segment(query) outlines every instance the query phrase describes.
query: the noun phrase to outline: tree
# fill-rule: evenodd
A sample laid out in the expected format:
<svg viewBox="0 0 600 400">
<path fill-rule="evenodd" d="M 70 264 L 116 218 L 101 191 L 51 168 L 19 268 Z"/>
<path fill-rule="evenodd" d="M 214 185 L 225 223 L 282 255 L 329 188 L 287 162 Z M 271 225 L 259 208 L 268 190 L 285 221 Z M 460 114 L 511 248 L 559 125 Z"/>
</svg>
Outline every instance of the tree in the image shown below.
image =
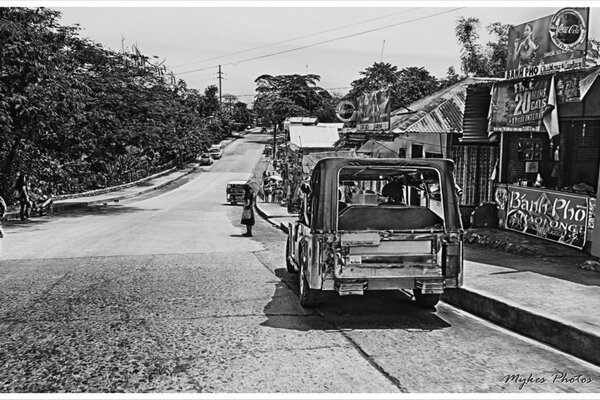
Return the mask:
<svg viewBox="0 0 600 400">
<path fill-rule="evenodd" d="M 381 89 L 390 88 L 391 102 L 391 109 L 394 110 L 407 105 L 414 101 L 430 94 L 437 90 L 439 86 L 438 80 L 433 76 L 424 67 L 407 67 L 400 70 L 389 63 L 375 62 L 372 67 L 368 67 L 363 71 L 358 72 L 362 77 L 356 80 L 351 83 L 352 88 L 346 97 L 354 99 L 364 94 L 372 92 Z"/>
<path fill-rule="evenodd" d="M 17 170 L 32 175 L 34 185 L 57 194 L 77 192 L 134 180 L 193 157 L 202 149 L 222 138 L 230 131 L 230 121 L 218 113 L 217 86 L 207 87 L 203 95 L 196 90 L 188 88 L 185 82 L 166 79 L 164 66 L 141 53 L 137 47 L 130 51 L 114 52 L 78 35 L 78 27 L 63 27 L 56 22 L 60 12 L 44 9 L 0 8 L 0 190 L 4 196 L 10 194 Z"/>
<path fill-rule="evenodd" d="M 29 151 L 28 158 L 39 157 L 35 148 L 35 141 L 40 140 L 48 140 L 44 136 L 52 136 L 53 128 L 65 124 L 71 124 L 77 117 L 78 111 L 83 106 L 82 95 L 85 91 L 75 67 L 71 49 L 74 41 L 73 34 L 77 28 L 60 26 L 57 21 L 60 12 L 44 9 L 0 8 L 0 96 L 2 100 L 0 104 L 0 185 L 5 189 L 12 186 L 15 168 L 27 172 L 27 159 L 22 159 L 23 151 Z"/>
<path fill-rule="evenodd" d="M 293 75 L 281 75 L 277 76 L 267 75 L 262 75 L 255 79 L 257 95 L 256 94 L 253 109 L 261 119 L 269 123 L 279 125 L 289 116 L 309 116 L 316 115 L 318 110 L 322 109 L 327 100 L 330 96 L 323 88 L 316 86 L 320 80 L 320 76 L 314 74 L 300 75 L 295 74 Z"/>
</svg>

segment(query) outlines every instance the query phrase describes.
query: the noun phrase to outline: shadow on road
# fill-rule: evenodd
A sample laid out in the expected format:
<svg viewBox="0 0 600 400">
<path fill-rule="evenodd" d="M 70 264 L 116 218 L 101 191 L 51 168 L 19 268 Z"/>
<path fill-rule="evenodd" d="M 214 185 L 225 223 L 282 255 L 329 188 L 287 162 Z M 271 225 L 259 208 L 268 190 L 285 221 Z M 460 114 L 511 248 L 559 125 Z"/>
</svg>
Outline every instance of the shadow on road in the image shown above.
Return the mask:
<svg viewBox="0 0 600 400">
<path fill-rule="evenodd" d="M 275 275 L 282 280 L 276 284 L 275 292 L 270 302 L 265 306 L 264 312 L 268 319 L 260 325 L 271 327 L 306 331 L 311 330 L 329 330 L 333 328 L 340 330 L 367 329 L 396 329 L 426 331 L 430 331 L 449 328 L 450 324 L 436 315 L 435 309 L 425 309 L 416 305 L 409 295 L 399 291 L 380 291 L 366 292 L 361 296 L 340 296 L 335 292 L 329 292 L 323 293 L 323 300 L 320 306 L 314 309 L 302 309 L 299 305 L 298 295 L 299 291 L 297 274 L 288 273 L 285 268 L 275 270 Z M 297 295 L 290 297 L 290 289 Z M 295 303 L 290 307 L 290 301 Z"/>
<path fill-rule="evenodd" d="M 92 215 L 104 215 L 108 216 L 139 212 L 155 212 L 160 210 L 125 206 L 114 203 L 110 203 L 107 205 L 92 205 L 81 208 L 66 209 L 56 213 L 56 217 L 65 218 L 77 218 Z M 35 227 L 40 224 L 51 222 L 54 216 L 50 215 L 49 216 L 37 218 L 33 218 L 26 221 L 12 220 L 3 223 L 16 227 L 16 226 L 26 228 Z"/>
</svg>

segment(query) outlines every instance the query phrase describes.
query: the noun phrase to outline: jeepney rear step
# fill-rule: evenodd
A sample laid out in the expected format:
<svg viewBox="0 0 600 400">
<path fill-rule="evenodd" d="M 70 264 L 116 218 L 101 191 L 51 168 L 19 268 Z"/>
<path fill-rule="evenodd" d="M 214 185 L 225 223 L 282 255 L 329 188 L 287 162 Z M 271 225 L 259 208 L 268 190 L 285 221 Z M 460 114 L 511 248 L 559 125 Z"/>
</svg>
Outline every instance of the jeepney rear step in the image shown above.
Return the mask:
<svg viewBox="0 0 600 400">
<path fill-rule="evenodd" d="M 368 281 L 336 281 L 334 287 L 340 296 L 353 295 L 363 295 L 368 286 Z"/>
</svg>

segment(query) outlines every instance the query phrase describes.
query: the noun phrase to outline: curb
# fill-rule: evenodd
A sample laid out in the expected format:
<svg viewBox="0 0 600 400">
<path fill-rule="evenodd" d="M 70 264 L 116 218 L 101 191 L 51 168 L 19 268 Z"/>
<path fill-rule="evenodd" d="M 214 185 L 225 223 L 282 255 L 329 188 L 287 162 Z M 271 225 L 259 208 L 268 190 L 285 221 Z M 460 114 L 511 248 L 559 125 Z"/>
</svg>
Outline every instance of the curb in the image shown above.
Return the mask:
<svg viewBox="0 0 600 400">
<path fill-rule="evenodd" d="M 283 228 L 284 224 L 282 223 L 278 224 L 272 221 L 271 220 L 265 212 L 258 206 L 258 202 L 255 202 L 254 208 L 258 215 L 274 227 L 282 230 L 286 233 L 288 233 L 288 230 L 286 226 L 284 230 Z"/>
<path fill-rule="evenodd" d="M 600 366 L 600 354 L 597 350 L 600 346 L 600 336 L 582 330 L 567 323 L 552 319 L 520 307 L 516 304 L 494 298 L 471 289 L 461 288 L 444 291 L 442 301 L 507 328 L 518 333 L 549 345 L 567 353 Z"/>
<path fill-rule="evenodd" d="M 178 169 L 174 167 L 140 179 L 136 181 L 108 188 L 101 189 L 75 194 L 70 194 L 54 196 L 54 203 L 49 214 L 62 211 L 83 208 L 94 205 L 118 201 L 135 197 L 151 192 L 164 187 L 196 171 L 200 166 L 196 165 L 188 171 L 173 179 L 140 191 L 121 196 L 109 197 L 105 199 L 86 202 L 80 202 L 68 204 L 56 204 L 57 201 L 65 201 L 90 197 L 101 194 L 114 192 L 138 185 L 148 181 L 172 173 Z M 16 210 L 9 211 L 6 216 L 6 220 L 13 219 L 20 220 L 19 209 L 18 205 Z M 224 147 L 228 146 L 233 142 L 246 135 L 242 132 L 234 136 Z"/>
<path fill-rule="evenodd" d="M 600 346 L 600 336 L 590 332 L 586 332 L 565 322 L 554 320 L 523 308 L 516 304 L 489 296 L 475 290 L 464 288 L 446 290 L 443 295 L 441 301 L 504 327 L 510 330 L 544 343 L 579 358 L 600 366 L 600 354 L 597 350 Z M 256 209 L 259 215 L 273 226 L 288 234 L 288 227 L 282 223 L 278 224 L 270 220 L 266 213 L 255 204 Z M 490 241 L 486 244 L 495 244 Z"/>
<path fill-rule="evenodd" d="M 50 214 L 63 211 L 83 208 L 94 205 L 102 204 L 110 202 L 115 202 L 135 197 L 157 190 L 175 182 L 184 177 L 194 172 L 200 167 L 194 166 L 188 171 L 171 180 L 167 181 L 155 186 L 150 187 L 140 191 L 124 195 L 110 197 L 100 200 L 96 200 L 85 202 L 81 202 L 62 204 L 58 204 L 54 203 L 51 208 Z M 7 214 L 7 218 L 14 219 L 20 219 L 19 211 L 14 211 L 11 213 Z M 77 199 L 82 197 L 72 197 L 74 198 L 63 200 L 57 200 L 60 201 L 65 201 Z"/>
</svg>

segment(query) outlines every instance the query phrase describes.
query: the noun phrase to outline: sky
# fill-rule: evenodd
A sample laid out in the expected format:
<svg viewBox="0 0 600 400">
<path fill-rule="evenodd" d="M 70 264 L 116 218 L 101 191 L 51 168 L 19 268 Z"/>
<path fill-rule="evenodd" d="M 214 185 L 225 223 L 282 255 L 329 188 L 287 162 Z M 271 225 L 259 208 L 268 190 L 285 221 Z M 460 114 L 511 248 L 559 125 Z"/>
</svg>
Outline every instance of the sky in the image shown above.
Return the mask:
<svg viewBox="0 0 600 400">
<path fill-rule="evenodd" d="M 114 50 L 129 49 L 135 44 L 143 54 L 158 57 L 177 78 L 185 80 L 189 86 L 203 91 L 210 84 L 218 85 L 218 65 L 222 71 L 222 94 L 234 94 L 241 101 L 251 103 L 256 87 L 254 81 L 259 75 L 316 74 L 321 77 L 320 86 L 342 94 L 347 92 L 352 81 L 360 77 L 359 72 L 379 61 L 388 62 L 398 67 L 423 67 L 438 78 L 443 78 L 451 65 L 460 73 L 460 51 L 454 32 L 457 17 L 477 17 L 481 23 L 482 45 L 486 39 L 484 27 L 493 22 L 516 25 L 552 14 L 566 6 L 590 6 L 590 37 L 600 39 L 600 3 L 594 2 L 513 1 L 497 2 L 462 1 L 428 2 L 387 1 L 371 2 L 259 2 L 247 1 L 197 2 L 189 1 L 177 2 L 111 1 L 99 2 L 63 1 L 31 3 L 58 10 L 62 13 L 61 24 L 66 25 L 79 24 L 82 29 L 79 34 Z"/>
</svg>

